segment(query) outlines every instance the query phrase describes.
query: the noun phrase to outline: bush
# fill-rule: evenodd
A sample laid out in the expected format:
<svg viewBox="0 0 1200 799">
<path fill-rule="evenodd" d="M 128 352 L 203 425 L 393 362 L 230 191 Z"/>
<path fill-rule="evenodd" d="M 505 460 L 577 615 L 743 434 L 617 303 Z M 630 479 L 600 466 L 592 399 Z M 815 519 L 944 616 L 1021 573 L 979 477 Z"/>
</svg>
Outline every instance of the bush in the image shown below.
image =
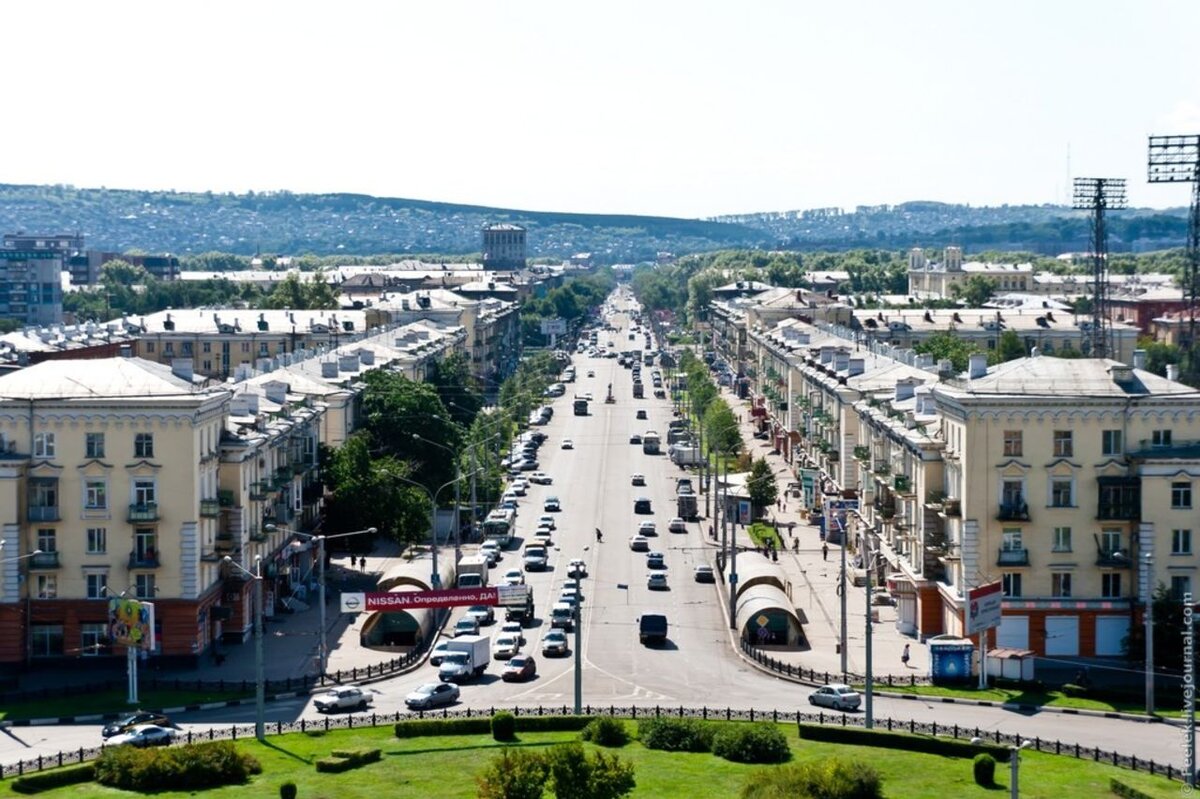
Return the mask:
<svg viewBox="0 0 1200 799">
<path fill-rule="evenodd" d="M 981 752 L 991 755 L 997 762 L 1007 762 L 1011 752 L 1005 747 L 983 743 L 979 745 L 953 739 L 828 725 L 810 724 L 798 724 L 800 739 L 866 746 L 874 746 L 963 758 L 972 758 Z"/>
<path fill-rule="evenodd" d="M 647 748 L 668 751 L 706 752 L 711 751 L 713 738 L 713 726 L 699 720 L 661 717 L 642 720 L 638 722 L 638 737 Z"/>
<path fill-rule="evenodd" d="M 1124 799 L 1154 799 L 1150 795 L 1138 789 L 1128 785 L 1114 778 L 1110 778 L 1109 784 L 1110 790 L 1113 794 Z"/>
<path fill-rule="evenodd" d="M 629 733 L 623 721 L 610 716 L 601 716 L 590 721 L 584 728 L 581 735 L 582 740 L 606 747 L 620 747 L 628 743 Z"/>
<path fill-rule="evenodd" d="M 494 739 L 498 741 L 511 741 L 515 739 L 516 727 L 516 717 L 511 713 L 507 711 L 500 711 L 491 716 L 491 733 Z"/>
<path fill-rule="evenodd" d="M 633 766 L 614 755 L 596 752 L 589 756 L 578 742 L 553 746 L 546 752 L 545 759 L 551 787 L 557 799 L 617 799 L 631 792 L 636 785 Z"/>
<path fill-rule="evenodd" d="M 492 759 L 482 773 L 476 776 L 479 799 L 542 799 L 548 772 L 545 759 L 541 754 L 505 748 L 498 757 Z"/>
<path fill-rule="evenodd" d="M 741 799 L 794 799 L 799 796 L 813 799 L 881 799 L 882 785 L 878 772 L 862 762 L 850 762 L 834 758 L 755 771 L 748 778 L 739 795 Z"/>
<path fill-rule="evenodd" d="M 593 716 L 575 716 L 571 715 L 561 716 L 549 716 L 521 715 L 516 717 L 516 731 L 524 732 L 581 731 L 593 720 Z"/>
<path fill-rule="evenodd" d="M 250 775 L 260 773 L 262 768 L 255 758 L 238 750 L 232 742 L 221 741 L 158 749 L 138 749 L 131 747 L 116 747 L 105 749 L 95 763 L 95 779 L 103 785 L 129 791 L 144 792 L 171 790 L 195 790 L 247 782 Z"/>
<path fill-rule="evenodd" d="M 396 723 L 394 727 L 394 731 L 397 738 L 406 738 L 442 735 L 470 735 L 485 734 L 490 731 L 490 720 L 484 716 L 475 718 L 425 719 L 408 720 Z"/>
<path fill-rule="evenodd" d="M 68 785 L 72 785 L 92 781 L 95 777 L 95 768 L 91 763 L 29 774 L 17 778 L 12 784 L 12 790 L 19 793 L 28 794 L 36 793 Z"/>
<path fill-rule="evenodd" d="M 328 757 L 318 759 L 315 764 L 318 773 L 340 773 L 377 761 L 381 760 L 381 749 L 362 749 L 356 750 L 334 749 Z"/>
<path fill-rule="evenodd" d="M 786 736 L 777 725 L 770 723 L 755 723 L 751 724 L 732 724 L 722 727 L 715 733 L 712 743 L 712 752 L 719 757 L 738 763 L 782 763 L 791 758 L 791 752 Z"/>
<path fill-rule="evenodd" d="M 977 754 L 973 761 L 973 774 L 975 783 L 984 787 L 989 787 L 993 785 L 995 781 L 995 770 L 996 762 L 994 758 L 987 754 Z"/>
<path fill-rule="evenodd" d="M 290 781 L 280 784 L 280 799 L 296 799 L 297 793 L 297 787 L 295 783 Z"/>
</svg>

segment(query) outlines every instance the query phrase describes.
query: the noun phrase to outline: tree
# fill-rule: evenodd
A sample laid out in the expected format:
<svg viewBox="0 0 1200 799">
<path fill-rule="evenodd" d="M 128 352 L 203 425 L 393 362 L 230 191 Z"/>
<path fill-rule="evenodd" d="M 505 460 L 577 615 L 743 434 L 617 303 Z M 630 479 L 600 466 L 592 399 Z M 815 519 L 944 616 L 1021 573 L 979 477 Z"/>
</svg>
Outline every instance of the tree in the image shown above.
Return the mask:
<svg viewBox="0 0 1200 799">
<path fill-rule="evenodd" d="M 146 269 L 141 266 L 136 266 L 126 261 L 119 259 L 114 259 L 103 264 L 100 270 L 100 282 L 107 286 L 116 286 L 131 287 L 135 285 L 142 285 L 152 279 Z"/>
<path fill-rule="evenodd" d="M 703 419 L 704 430 L 709 450 L 730 454 L 736 454 L 741 450 L 742 441 L 737 420 L 727 402 L 721 398 L 710 403 Z"/>
<path fill-rule="evenodd" d="M 479 799 L 542 799 L 548 771 L 543 754 L 505 747 L 499 756 L 492 759 L 482 773 L 476 776 Z"/>
<path fill-rule="evenodd" d="M 763 457 L 753 462 L 747 481 L 747 486 L 751 502 L 755 509 L 760 510 L 775 504 L 778 498 L 778 487 L 769 464 Z"/>
<path fill-rule="evenodd" d="M 1027 353 L 1020 337 L 1015 331 L 1007 330 L 1000 336 L 996 350 L 994 350 L 990 359 L 994 363 L 1001 363 L 1025 357 Z"/>
<path fill-rule="evenodd" d="M 996 280 L 978 275 L 972 275 L 964 282 L 960 284 L 953 284 L 950 288 L 951 294 L 964 300 L 970 308 L 978 308 L 991 299 L 997 290 L 998 284 Z"/>
<path fill-rule="evenodd" d="M 375 527 L 384 535 L 403 544 L 425 541 L 429 527 L 428 500 L 417 490 L 398 478 L 412 479 L 412 466 L 392 457 L 372 454 L 370 433 L 361 431 L 352 435 L 339 447 L 327 455 L 328 466 L 325 470 L 333 497 L 325 508 L 325 529 L 329 533 L 347 532 Z"/>
<path fill-rule="evenodd" d="M 920 354 L 929 354 L 937 361 L 947 359 L 951 361 L 955 370 L 961 372 L 967 369 L 970 355 L 979 352 L 984 352 L 979 346 L 958 337 L 952 332 L 941 332 L 929 337 L 925 340 L 914 345 L 914 351 Z"/>
<path fill-rule="evenodd" d="M 465 427 L 470 426 L 476 415 L 484 405 L 484 398 L 474 377 L 471 373 L 469 360 L 464 353 L 455 353 L 439 361 L 434 361 L 427 375 L 426 382 L 433 385 L 441 401 L 456 424 Z"/>
<path fill-rule="evenodd" d="M 632 764 L 621 760 L 618 756 L 599 752 L 587 753 L 578 741 L 554 746 L 544 755 L 551 788 L 558 799 L 617 799 L 631 792 L 636 786 Z"/>
<path fill-rule="evenodd" d="M 323 271 L 317 271 L 305 285 L 305 296 L 306 308 L 312 310 L 336 310 L 339 306 L 338 298 L 331 289 Z"/>
<path fill-rule="evenodd" d="M 417 480 L 434 492 L 455 477 L 455 454 L 461 450 L 462 430 L 451 418 L 433 385 L 410 380 L 402 375 L 382 370 L 375 370 L 365 375 L 361 406 L 365 429 L 370 432 L 377 454 L 394 457 L 412 464 Z"/>
</svg>

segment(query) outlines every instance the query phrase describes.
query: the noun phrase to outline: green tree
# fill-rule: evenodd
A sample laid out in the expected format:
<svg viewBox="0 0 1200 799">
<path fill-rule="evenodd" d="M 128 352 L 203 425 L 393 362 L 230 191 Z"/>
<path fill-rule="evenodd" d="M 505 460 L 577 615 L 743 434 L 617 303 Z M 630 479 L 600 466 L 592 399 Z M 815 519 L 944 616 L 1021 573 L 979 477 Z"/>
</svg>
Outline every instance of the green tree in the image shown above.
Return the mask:
<svg viewBox="0 0 1200 799">
<path fill-rule="evenodd" d="M 751 502 L 757 513 L 774 504 L 778 498 L 778 489 L 773 472 L 764 457 L 753 462 L 747 481 L 747 487 Z"/>
<path fill-rule="evenodd" d="M 304 288 L 305 307 L 310 310 L 336 310 L 339 306 L 338 300 L 326 278 L 323 271 L 318 271 L 310 277 Z"/>
<path fill-rule="evenodd" d="M 427 539 L 430 520 L 428 502 L 424 495 L 399 478 L 412 479 L 412 466 L 393 457 L 371 452 L 371 435 L 364 430 L 350 436 L 342 445 L 329 454 L 327 471 L 332 497 L 325 510 L 325 528 L 330 534 L 376 527 L 380 533 L 401 543 L 414 543 Z"/>
<path fill-rule="evenodd" d="M 452 421 L 434 386 L 410 380 L 402 375 L 377 369 L 363 377 L 364 387 L 361 404 L 364 426 L 370 433 L 378 454 L 393 457 L 411 463 L 418 480 L 432 492 L 455 477 L 455 453 L 460 451 L 463 430 Z"/>
<path fill-rule="evenodd" d="M 120 259 L 115 259 L 104 263 L 100 270 L 100 283 L 110 287 L 116 286 L 131 287 L 137 285 L 142 285 L 153 279 L 144 267 L 135 265 Z"/>
<path fill-rule="evenodd" d="M 492 759 L 482 773 L 476 777 L 479 799 L 542 799 L 548 772 L 544 756 L 540 753 L 505 747 L 499 756 Z"/>
<path fill-rule="evenodd" d="M 551 747 L 545 756 L 551 789 L 558 799 L 617 799 L 630 793 L 636 786 L 633 765 L 615 756 L 599 751 L 587 753 L 578 741 Z"/>
<path fill-rule="evenodd" d="M 296 273 L 289 273 L 283 280 L 276 284 L 273 290 L 262 302 L 263 308 L 278 309 L 303 310 L 308 308 L 305 288 Z"/>
<path fill-rule="evenodd" d="M 470 370 L 470 362 L 464 353 L 455 353 L 439 361 L 435 361 L 431 366 L 425 382 L 433 386 L 452 419 L 459 425 L 465 427 L 470 426 L 476 415 L 484 406 L 484 398 L 475 379 Z"/>
<path fill-rule="evenodd" d="M 980 307 L 993 297 L 999 285 L 996 280 L 978 275 L 971 275 L 967 280 L 960 284 L 951 285 L 950 292 L 953 296 L 963 299 L 969 307 L 976 308 Z"/>
<path fill-rule="evenodd" d="M 735 416 L 727 402 L 723 399 L 717 399 L 710 403 L 703 417 L 703 421 L 706 443 L 709 450 L 732 455 L 738 453 L 742 447 L 742 441 L 738 423 Z"/>
<path fill-rule="evenodd" d="M 997 348 L 992 352 L 989 360 L 993 363 L 1000 363 L 1026 357 L 1027 353 L 1020 337 L 1015 331 L 1009 330 L 1003 333 L 998 341 Z"/>
<path fill-rule="evenodd" d="M 979 346 L 958 337 L 952 332 L 941 332 L 929 337 L 925 340 L 914 345 L 914 351 L 920 354 L 930 354 L 936 362 L 945 359 L 951 360 L 954 370 L 961 372 L 967 369 L 970 355 L 979 352 L 984 352 Z"/>
</svg>

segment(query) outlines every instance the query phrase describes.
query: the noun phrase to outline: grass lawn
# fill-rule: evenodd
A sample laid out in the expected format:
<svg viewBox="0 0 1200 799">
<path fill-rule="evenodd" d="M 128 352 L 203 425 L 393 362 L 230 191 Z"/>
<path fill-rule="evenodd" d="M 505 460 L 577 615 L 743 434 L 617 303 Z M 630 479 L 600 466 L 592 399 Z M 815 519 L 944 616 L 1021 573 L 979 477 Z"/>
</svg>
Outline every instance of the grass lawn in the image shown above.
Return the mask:
<svg viewBox="0 0 1200 799">
<path fill-rule="evenodd" d="M 1058 690 L 1016 686 L 993 686 L 982 690 L 977 688 L 922 685 L 914 686 L 899 686 L 890 689 L 877 683 L 877 689 L 931 696 L 942 696 L 999 702 L 1009 702 L 1030 705 L 1093 710 L 1111 712 L 1144 713 L 1145 707 L 1144 703 L 1132 700 L 1067 696 Z M 1180 717 L 1183 709 L 1176 707 L 1158 708 L 1158 715 Z"/>
<path fill-rule="evenodd" d="M 0 720 L 19 720 L 35 718 L 88 715 L 100 713 L 122 712 L 137 708 L 154 709 L 228 700 L 252 695 L 252 693 L 163 689 L 153 690 L 139 690 L 139 702 L 133 706 L 126 702 L 127 692 L 122 688 L 72 696 L 54 697 L 10 704 L 0 707 Z"/>
<path fill-rule="evenodd" d="M 777 549 L 784 550 L 784 545 L 782 539 L 775 527 L 759 522 L 750 525 L 748 529 L 748 534 L 757 546 L 762 546 L 770 541 L 774 541 Z"/>
<path fill-rule="evenodd" d="M 473 776 L 503 747 L 488 736 L 449 736 L 397 740 L 388 728 L 340 730 L 321 735 L 294 734 L 270 738 L 266 747 L 251 740 L 238 743 L 258 758 L 265 770 L 248 784 L 198 792 L 163 792 L 162 799 L 201 795 L 215 799 L 240 799 L 245 796 L 274 797 L 284 781 L 295 781 L 302 799 L 378 799 L 382 797 L 467 798 L 476 796 Z M 797 761 L 834 756 L 868 762 L 884 776 L 884 796 L 907 799 L 978 798 L 1000 796 L 998 788 L 985 789 L 973 784 L 971 760 L 902 752 L 888 749 L 799 741 L 793 725 L 785 725 Z M 635 742 L 614 751 L 634 764 L 637 787 L 631 796 L 658 799 L 736 797 L 747 774 L 758 767 L 735 764 L 707 754 L 675 754 L 649 750 Z M 1026 799 L 1057 799 L 1109 797 L 1108 779 L 1113 776 L 1153 797 L 1179 796 L 1181 784 L 1114 767 L 1037 753 L 1026 753 L 1022 759 L 1020 794 Z M 341 774 L 317 774 L 311 762 L 333 748 L 380 747 L 383 761 Z M 40 794 L 48 799 L 109 799 L 127 794 L 91 783 L 66 787 Z M 536 748 L 577 739 L 575 733 L 522 733 L 516 746 Z M 1000 789 L 1007 792 L 1008 766 L 998 763 L 996 774 Z"/>
</svg>

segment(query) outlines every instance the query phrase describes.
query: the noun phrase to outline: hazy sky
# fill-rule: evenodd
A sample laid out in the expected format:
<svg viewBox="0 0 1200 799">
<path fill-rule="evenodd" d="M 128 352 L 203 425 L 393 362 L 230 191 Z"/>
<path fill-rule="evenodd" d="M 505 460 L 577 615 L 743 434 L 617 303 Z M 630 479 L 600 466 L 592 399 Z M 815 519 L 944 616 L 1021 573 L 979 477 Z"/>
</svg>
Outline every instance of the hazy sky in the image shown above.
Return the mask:
<svg viewBox="0 0 1200 799">
<path fill-rule="evenodd" d="M 925 199 L 978 204 L 1061 202 L 1070 176 L 1127 177 L 1133 204 L 1161 207 L 1186 203 L 1186 188 L 1146 184 L 1146 140 L 1149 133 L 1200 133 L 1199 0 L 1117 2 L 1110 0 L 686 2 L 557 0 L 553 2 L 297 2 L 161 0 L 64 3 L 40 1 L 5 3 L 2 86 L 7 118 L 0 139 L 0 182 L 73 184 L 82 187 L 351 192 L 532 209 L 698 216 Z"/>
</svg>

